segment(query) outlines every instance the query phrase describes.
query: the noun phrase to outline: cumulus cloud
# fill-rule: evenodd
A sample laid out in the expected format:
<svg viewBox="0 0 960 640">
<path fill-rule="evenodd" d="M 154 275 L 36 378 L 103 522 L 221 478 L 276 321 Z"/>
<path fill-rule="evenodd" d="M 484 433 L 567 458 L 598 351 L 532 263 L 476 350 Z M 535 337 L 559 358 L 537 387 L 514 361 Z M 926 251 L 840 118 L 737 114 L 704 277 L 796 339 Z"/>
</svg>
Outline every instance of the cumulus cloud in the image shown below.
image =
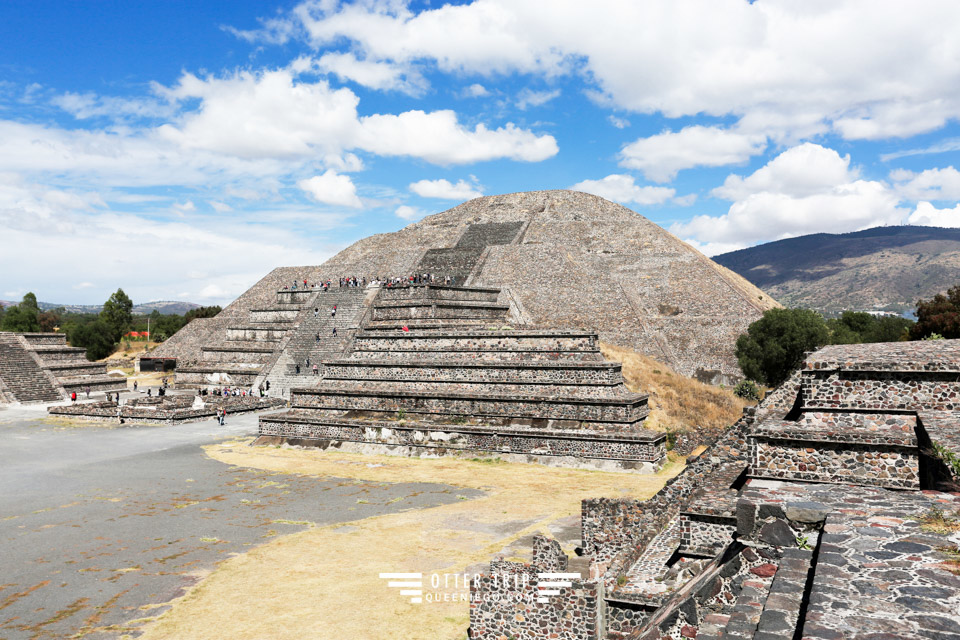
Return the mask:
<svg viewBox="0 0 960 640">
<path fill-rule="evenodd" d="M 907 200 L 960 200 L 960 172 L 952 166 L 947 167 L 928 169 L 918 173 L 905 170 L 896 170 L 892 172 L 890 177 L 896 182 L 896 189 Z"/>
<path fill-rule="evenodd" d="M 626 204 L 651 205 L 661 204 L 671 199 L 675 194 L 675 189 L 656 186 L 644 186 L 636 185 L 633 176 L 621 174 L 613 174 L 599 180 L 584 180 L 570 187 L 570 189 L 593 194 L 617 202 Z"/>
<path fill-rule="evenodd" d="M 762 135 L 741 133 L 720 128 L 695 125 L 684 128 L 678 132 L 668 131 L 649 137 L 639 139 L 625 146 L 620 153 L 620 166 L 641 170 L 648 179 L 659 182 L 671 181 L 680 170 L 701 166 L 711 167 L 745 163 L 752 156 L 762 153 L 766 146 L 766 138 Z"/>
<path fill-rule="evenodd" d="M 376 90 L 396 90 L 413 95 L 420 95 L 424 88 L 424 82 L 419 75 L 402 66 L 382 61 L 360 60 L 352 53 L 329 52 L 322 55 L 316 62 L 316 68 L 325 73 L 332 73 L 345 80 L 349 80 L 368 88 Z"/>
<path fill-rule="evenodd" d="M 461 179 L 455 184 L 445 179 L 429 180 L 425 179 L 410 184 L 409 187 L 411 191 L 422 197 L 452 200 L 467 200 L 483 196 L 482 188 L 474 182 L 469 183 Z"/>
<path fill-rule="evenodd" d="M 278 21 L 268 21 L 261 32 L 263 41 L 281 41 L 298 34 L 317 49 L 345 42 L 373 60 L 405 64 L 430 64 L 442 71 L 486 75 L 517 73 L 548 77 L 577 74 L 593 85 L 596 99 L 636 113 L 661 113 L 668 117 L 707 115 L 752 118 L 754 125 L 766 120 L 764 134 L 779 140 L 797 126 L 807 131 L 826 126 L 851 139 L 874 139 L 915 134 L 935 129 L 960 112 L 960 68 L 945 51 L 952 51 L 960 12 L 957 2 L 915 2 L 908 13 L 898 4 L 859 0 L 835 2 L 752 2 L 721 0 L 705 3 L 688 0 L 599 0 L 587 4 L 570 0 L 554 2 L 546 14 L 540 0 L 480 0 L 413 11 L 405 1 L 370 0 L 360 3 L 306 0 Z M 788 114 L 771 120 L 770 114 Z"/>
<path fill-rule="evenodd" d="M 448 110 L 429 112 L 416 110 L 395 114 L 357 115 L 359 98 L 347 88 L 332 89 L 324 79 L 313 82 L 299 81 L 292 69 L 277 69 L 256 73 L 243 71 L 224 77 L 200 77 L 185 73 L 176 85 L 164 91 L 169 98 L 178 100 L 201 99 L 200 107 L 185 114 L 177 124 L 167 124 L 157 129 L 160 135 L 182 147 L 210 151 L 246 159 L 253 158 L 286 159 L 307 157 L 319 152 L 334 155 L 355 149 L 386 156 L 411 156 L 439 165 L 461 164 L 505 158 L 526 161 L 539 161 L 557 154 L 558 148 L 553 136 L 536 134 L 511 123 L 493 130 L 481 122 L 471 129 L 461 125 L 455 112 Z"/>
<path fill-rule="evenodd" d="M 361 201 L 356 192 L 356 188 L 349 176 L 339 174 L 331 169 L 320 175 L 298 181 L 296 185 L 318 203 L 359 208 L 363 206 Z"/>
<path fill-rule="evenodd" d="M 956 228 L 960 227 L 960 203 L 953 208 L 939 209 L 929 202 L 919 202 L 914 210 L 907 219 L 907 224 L 915 225 Z"/>
<path fill-rule="evenodd" d="M 850 156 L 841 156 L 834 150 L 808 143 L 787 150 L 746 178 L 731 174 L 724 184 L 713 191 L 714 196 L 733 201 L 727 213 L 719 216 L 699 215 L 687 222 L 671 225 L 671 232 L 685 239 L 690 239 L 705 247 L 705 252 L 718 245 L 744 245 L 817 232 L 847 232 L 880 225 L 899 223 L 906 211 L 898 207 L 900 199 L 888 186 L 880 182 L 859 179 L 858 171 L 850 166 Z"/>
</svg>

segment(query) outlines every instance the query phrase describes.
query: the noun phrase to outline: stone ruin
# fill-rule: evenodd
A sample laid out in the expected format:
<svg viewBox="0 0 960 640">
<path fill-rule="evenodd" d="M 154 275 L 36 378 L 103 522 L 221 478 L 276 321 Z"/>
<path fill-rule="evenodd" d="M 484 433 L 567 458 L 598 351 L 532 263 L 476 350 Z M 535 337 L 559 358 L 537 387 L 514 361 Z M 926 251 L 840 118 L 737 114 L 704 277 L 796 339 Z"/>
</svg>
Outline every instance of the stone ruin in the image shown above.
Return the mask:
<svg viewBox="0 0 960 640">
<path fill-rule="evenodd" d="M 549 539 L 536 539 L 531 564 L 493 560 L 489 575 L 476 576 L 471 585 L 470 639 L 565 640 L 700 638 L 807 639 L 960 638 L 960 340 L 829 346 L 807 357 L 801 370 L 734 425 L 650 500 L 610 499 L 585 500 L 582 505 L 582 542 L 578 562 L 589 570 L 543 603 L 538 601 L 543 573 L 566 570 L 568 559 Z"/>
<path fill-rule="evenodd" d="M 648 412 L 647 396 L 629 391 L 623 383 L 621 364 L 603 361 L 595 332 L 529 329 L 516 322 L 516 311 L 502 301 L 503 292 L 497 288 L 432 285 L 381 287 L 346 352 L 335 358 L 323 360 L 323 377 L 312 386 L 290 389 L 290 411 L 260 417 L 258 444 L 284 443 L 409 455 L 437 455 L 468 452 L 494 454 L 507 459 L 555 464 L 650 471 L 658 469 L 665 459 L 665 434 L 642 428 Z"/>
<path fill-rule="evenodd" d="M 127 399 L 121 405 L 114 401 L 80 402 L 68 405 L 49 407 L 48 414 L 55 416 L 107 422 L 117 422 L 118 418 L 131 423 L 171 425 L 207 420 L 216 417 L 221 409 L 227 411 L 227 416 L 279 408 L 286 404 L 283 400 L 275 398 L 262 398 L 254 396 L 213 396 L 169 395 L 167 396 L 150 396 Z"/>
<path fill-rule="evenodd" d="M 26 333 L 0 332 L 0 403 L 29 403 L 56 402 L 70 398 L 71 393 L 77 393 L 78 398 L 84 395 L 86 391 L 107 393 L 126 389 L 126 378 L 107 376 L 105 365 L 87 360 L 85 350 L 68 346 L 65 333 Z"/>
</svg>

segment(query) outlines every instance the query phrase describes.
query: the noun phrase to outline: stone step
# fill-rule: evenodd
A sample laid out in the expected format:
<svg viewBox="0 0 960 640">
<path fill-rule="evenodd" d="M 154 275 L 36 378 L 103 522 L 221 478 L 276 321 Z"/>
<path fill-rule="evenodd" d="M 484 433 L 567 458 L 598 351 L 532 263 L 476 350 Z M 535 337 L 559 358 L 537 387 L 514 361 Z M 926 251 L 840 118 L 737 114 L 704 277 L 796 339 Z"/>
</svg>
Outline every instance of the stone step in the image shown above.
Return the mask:
<svg viewBox="0 0 960 640">
<path fill-rule="evenodd" d="M 376 321 L 391 320 L 433 319 L 480 320 L 496 321 L 505 319 L 511 308 L 507 305 L 500 305 L 483 302 L 457 301 L 446 302 L 440 301 L 399 301 L 397 302 L 379 302 L 374 306 L 372 319 Z"/>
<path fill-rule="evenodd" d="M 353 384 L 325 382 L 315 389 L 291 389 L 291 402 L 294 407 L 327 411 L 353 411 L 391 413 L 401 412 L 433 416 L 443 415 L 514 419 L 528 419 L 545 423 L 589 423 L 585 428 L 597 430 L 640 429 L 640 424 L 648 414 L 647 395 L 629 394 L 622 398 L 577 398 L 548 395 L 518 394 L 499 395 L 494 393 L 430 392 L 411 391 L 401 384 L 388 389 L 370 390 L 367 384 Z"/>
<path fill-rule="evenodd" d="M 325 379 L 385 381 L 399 382 L 466 383 L 477 385 L 519 384 L 565 386 L 621 386 L 623 381 L 620 364 L 611 362 L 511 362 L 466 360 L 458 358 L 450 358 L 443 360 L 433 359 L 408 362 L 398 360 L 340 359 L 324 361 Z"/>
<path fill-rule="evenodd" d="M 379 298 L 382 301 L 422 300 L 469 301 L 496 303 L 500 293 L 500 288 L 468 287 L 455 287 L 438 284 L 429 285 L 411 285 L 387 287 L 382 287 Z"/>
<path fill-rule="evenodd" d="M 62 391 L 54 386 L 43 370 L 17 339 L 14 334 L 0 334 L 0 376 L 3 380 L 7 393 L 20 403 L 43 402 L 54 402 L 62 399 Z"/>
</svg>

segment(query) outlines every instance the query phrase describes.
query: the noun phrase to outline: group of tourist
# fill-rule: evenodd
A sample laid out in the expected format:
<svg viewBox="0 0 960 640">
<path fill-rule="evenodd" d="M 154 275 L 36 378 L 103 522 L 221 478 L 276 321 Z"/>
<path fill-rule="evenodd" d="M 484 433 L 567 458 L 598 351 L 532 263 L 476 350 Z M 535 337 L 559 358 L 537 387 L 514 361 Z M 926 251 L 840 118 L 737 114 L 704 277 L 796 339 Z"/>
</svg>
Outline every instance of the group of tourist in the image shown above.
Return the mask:
<svg viewBox="0 0 960 640">
<path fill-rule="evenodd" d="M 339 288 L 365 288 L 369 285 L 391 287 L 407 285 L 442 284 L 452 286 L 457 284 L 457 278 L 449 275 L 442 276 L 431 273 L 424 273 L 405 276 L 388 277 L 378 276 L 369 279 L 365 276 L 348 276 L 340 277 L 338 281 Z M 282 290 L 307 290 L 320 288 L 325 292 L 332 288 L 333 281 L 329 280 L 311 283 L 306 278 L 302 280 L 294 280 L 291 285 L 285 285 Z"/>
</svg>

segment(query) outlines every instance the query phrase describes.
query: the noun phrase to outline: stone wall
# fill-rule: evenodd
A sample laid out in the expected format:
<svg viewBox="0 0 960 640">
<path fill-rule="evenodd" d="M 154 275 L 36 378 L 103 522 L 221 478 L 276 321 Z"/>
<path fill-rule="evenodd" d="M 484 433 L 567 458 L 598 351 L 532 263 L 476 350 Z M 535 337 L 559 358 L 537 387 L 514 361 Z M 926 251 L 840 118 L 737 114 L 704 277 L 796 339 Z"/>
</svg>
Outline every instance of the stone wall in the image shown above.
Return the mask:
<svg viewBox="0 0 960 640">
<path fill-rule="evenodd" d="M 884 445 L 854 444 L 842 442 L 805 442 L 793 440 L 780 440 L 757 437 L 751 448 L 751 474 L 756 477 L 828 482 L 846 482 L 895 488 L 919 489 L 919 466 L 917 449 Z"/>
<path fill-rule="evenodd" d="M 683 553 L 713 557 L 725 548 L 731 541 L 736 530 L 736 519 L 723 517 L 684 513 L 680 515 L 680 524 L 682 537 L 681 549 Z"/>
<path fill-rule="evenodd" d="M 605 436 L 599 439 L 594 432 L 512 428 L 493 428 L 470 425 L 436 425 L 371 422 L 354 423 L 332 419 L 323 420 L 308 414 L 290 413 L 276 416 L 263 416 L 260 421 L 259 435 L 267 437 L 280 437 L 289 440 L 307 440 L 331 443 L 351 442 L 420 449 L 439 456 L 450 451 L 468 451 L 617 461 L 622 468 L 654 471 L 660 468 L 666 456 L 665 441 L 661 434 L 634 436 Z"/>
<path fill-rule="evenodd" d="M 469 637 L 473 640 L 494 640 L 511 637 L 515 640 L 598 640 L 598 611 L 600 600 L 597 583 L 574 580 L 571 587 L 561 589 L 561 595 L 550 596 L 549 604 L 537 603 L 536 593 L 539 580 L 534 575 L 525 587 L 517 588 L 513 581 L 494 575 L 490 576 L 480 575 L 471 582 L 470 626 Z"/>
<path fill-rule="evenodd" d="M 805 370 L 802 377 L 802 388 L 805 406 L 809 408 L 897 410 L 960 410 L 960 372 L 925 372 L 919 373 L 886 371 L 882 372 Z"/>
<path fill-rule="evenodd" d="M 401 412 L 428 417 L 432 415 L 456 415 L 480 418 L 538 420 L 546 426 L 548 422 L 568 423 L 571 427 L 583 422 L 583 428 L 613 433 L 636 428 L 649 412 L 645 398 L 620 401 L 602 398 L 591 400 L 572 398 L 515 397 L 443 392 L 430 393 L 401 390 L 387 391 L 369 391 L 362 387 L 336 388 L 328 385 L 317 389 L 294 389 L 291 393 L 291 406 L 300 409 L 325 409 L 335 411 L 367 411 L 392 413 Z"/>
</svg>

